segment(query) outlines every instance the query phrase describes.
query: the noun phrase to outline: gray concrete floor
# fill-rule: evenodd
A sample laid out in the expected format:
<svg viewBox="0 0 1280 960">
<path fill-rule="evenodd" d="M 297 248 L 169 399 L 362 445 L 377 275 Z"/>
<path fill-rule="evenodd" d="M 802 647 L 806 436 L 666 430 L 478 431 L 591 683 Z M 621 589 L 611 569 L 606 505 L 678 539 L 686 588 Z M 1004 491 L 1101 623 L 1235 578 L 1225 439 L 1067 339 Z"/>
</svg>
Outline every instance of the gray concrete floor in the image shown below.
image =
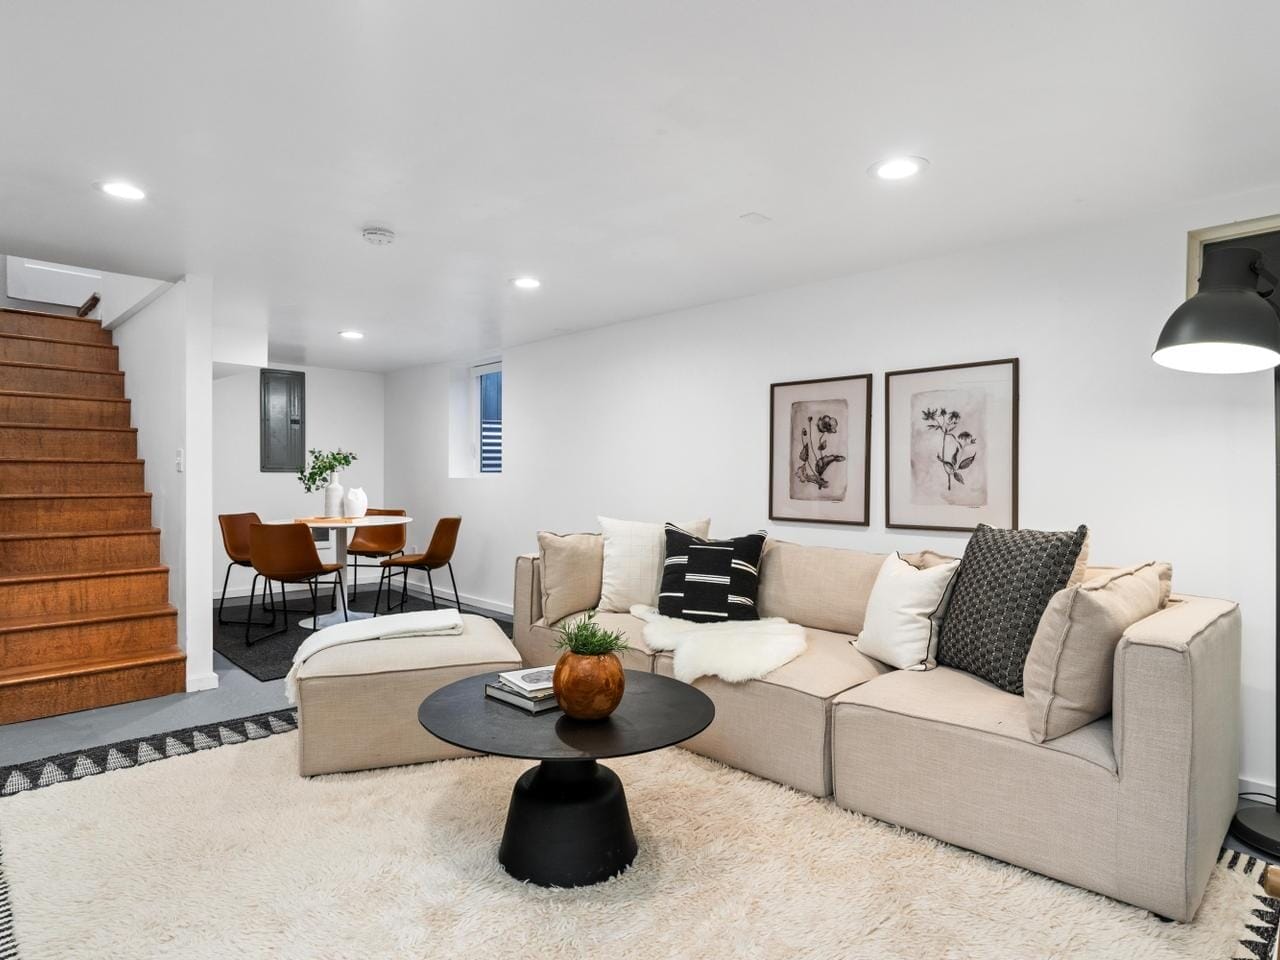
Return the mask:
<svg viewBox="0 0 1280 960">
<path fill-rule="evenodd" d="M 283 680 L 260 682 L 215 652 L 214 667 L 219 677 L 219 686 L 211 690 L 179 694 L 0 726 L 0 766 L 8 765 L 81 749 L 183 728 L 261 713 L 286 707 Z"/>
</svg>

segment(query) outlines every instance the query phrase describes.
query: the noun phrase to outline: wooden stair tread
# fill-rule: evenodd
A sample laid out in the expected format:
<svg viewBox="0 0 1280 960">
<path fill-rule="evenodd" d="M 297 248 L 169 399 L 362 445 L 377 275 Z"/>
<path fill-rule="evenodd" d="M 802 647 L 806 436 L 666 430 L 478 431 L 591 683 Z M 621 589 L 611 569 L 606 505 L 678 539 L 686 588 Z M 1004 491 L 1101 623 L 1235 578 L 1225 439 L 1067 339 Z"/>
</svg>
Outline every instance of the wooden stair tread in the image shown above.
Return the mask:
<svg viewBox="0 0 1280 960">
<path fill-rule="evenodd" d="M 74 314 L 66 314 L 12 307 L 0 308 L 0 314 L 8 313 L 24 316 L 46 317 L 63 320 L 71 320 L 89 324 L 101 329 L 102 325 L 100 319 L 80 317 Z"/>
<path fill-rule="evenodd" d="M 94 579 L 125 575 L 141 575 L 167 573 L 170 569 L 164 565 L 127 563 L 123 564 L 98 565 L 93 568 L 79 571 L 71 570 L 61 570 L 56 572 L 0 575 L 0 587 L 27 584 L 47 583 L 67 580 Z"/>
<path fill-rule="evenodd" d="M 113 537 L 133 535 L 155 535 L 161 532 L 157 527 L 141 527 L 115 530 L 87 530 L 67 532 L 52 532 L 30 531 L 0 533 L 0 541 L 13 540 L 48 539 L 100 537 Z"/>
<path fill-rule="evenodd" d="M 125 374 L 121 371 L 116 371 L 55 364 L 48 364 L 23 361 L 0 360 L 0 366 L 5 366 L 29 369 L 50 370 L 95 375 L 119 377 L 123 378 Z M 71 395 L 83 399 L 87 399 L 79 395 Z"/>
<path fill-rule="evenodd" d="M 96 349 L 118 351 L 118 347 L 113 344 L 91 342 L 27 334 L 0 331 L 0 339 L 13 339 L 46 343 L 56 345 L 66 345 Z"/>
<path fill-rule="evenodd" d="M 42 464 L 67 463 L 99 466 L 107 464 L 128 464 L 133 465 L 144 464 L 144 460 L 139 458 L 96 459 L 70 456 L 40 457 L 16 457 L 0 456 L 0 465 L 7 464 Z"/>
<path fill-rule="evenodd" d="M 0 687 L 102 672 L 185 660 L 185 653 L 175 644 L 171 649 L 124 656 L 89 658 L 31 666 L 17 667 L 0 670 Z"/>
<path fill-rule="evenodd" d="M 89 397 L 78 394 L 55 393 L 45 392 L 12 390 L 0 389 L 0 397 L 10 397 L 22 399 L 46 399 L 101 403 L 118 403 L 127 404 L 131 402 L 128 398 L 104 397 Z"/>
<path fill-rule="evenodd" d="M 147 498 L 151 498 L 152 494 L 148 491 L 134 491 L 132 492 L 121 492 L 55 493 L 34 493 L 0 494 L 0 501 L 29 500 L 101 499 L 108 500 Z M 107 461 L 90 461 L 100 463 Z"/>
<path fill-rule="evenodd" d="M 35 629 L 50 629 L 62 627 L 147 619 L 158 617 L 176 617 L 177 609 L 166 603 L 141 606 L 105 609 L 88 613 L 68 613 L 0 618 L 0 634 Z"/>
<path fill-rule="evenodd" d="M 48 424 L 35 422 L 9 421 L 0 421 L 0 428 L 13 428 L 54 431 L 85 431 L 119 433 L 137 433 L 137 427 L 114 427 L 108 426 Z"/>
</svg>

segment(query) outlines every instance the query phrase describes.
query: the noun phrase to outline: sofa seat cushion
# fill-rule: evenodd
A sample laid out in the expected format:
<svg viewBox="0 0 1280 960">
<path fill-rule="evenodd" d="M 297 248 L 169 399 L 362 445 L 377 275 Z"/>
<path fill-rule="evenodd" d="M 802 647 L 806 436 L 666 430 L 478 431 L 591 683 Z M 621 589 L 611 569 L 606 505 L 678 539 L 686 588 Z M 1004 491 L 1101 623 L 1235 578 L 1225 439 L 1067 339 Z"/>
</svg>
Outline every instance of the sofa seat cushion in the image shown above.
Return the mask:
<svg viewBox="0 0 1280 960">
<path fill-rule="evenodd" d="M 511 641 L 498 625 L 489 618 L 463 613 L 463 632 L 455 636 L 381 638 L 337 645 L 318 651 L 302 664 L 297 675 L 299 682 L 312 678 L 358 676 L 432 668 L 437 669 L 481 663 L 510 662 L 519 658 Z"/>
<path fill-rule="evenodd" d="M 834 698 L 833 705 L 852 704 L 926 721 L 960 727 L 995 736 L 1034 743 L 1024 697 L 1006 692 L 988 681 L 954 668 L 939 667 L 930 671 L 895 671 L 866 684 L 848 689 Z M 1078 757 L 1114 773 L 1117 769 L 1109 719 L 1104 719 L 1049 742 L 1037 745 Z"/>
<path fill-rule="evenodd" d="M 449 683 L 484 673 L 516 669 L 522 663 L 517 649 L 497 624 L 486 618 L 463 614 L 464 632 L 457 636 L 384 638 L 345 644 L 318 651 L 303 664 L 298 673 L 299 767 L 303 775 L 370 769 L 464 756 L 468 752 L 432 737 L 418 722 L 418 709 L 424 697 Z"/>
<path fill-rule="evenodd" d="M 890 668 L 856 651 L 849 635 L 806 628 L 807 651 L 761 679 L 732 684 L 715 677 L 702 677 L 693 684 L 714 700 L 717 717 L 706 731 L 681 746 L 729 765 L 821 797 L 831 792 L 828 714 L 832 697 L 848 688 L 883 676 Z M 663 652 L 656 655 L 653 672 L 673 676 L 673 655 Z"/>
<path fill-rule="evenodd" d="M 644 642 L 643 633 L 644 622 L 630 614 L 603 612 L 597 612 L 596 622 L 606 630 L 623 632 L 630 649 L 618 654 L 624 668 L 651 672 L 654 653 Z M 537 666 L 554 663 L 559 658 L 559 652 L 554 646 L 560 625 L 585 615 L 584 611 L 570 615 L 550 624 L 543 619 L 533 625 L 531 632 L 535 640 L 546 647 L 545 663 L 528 665 Z"/>
</svg>

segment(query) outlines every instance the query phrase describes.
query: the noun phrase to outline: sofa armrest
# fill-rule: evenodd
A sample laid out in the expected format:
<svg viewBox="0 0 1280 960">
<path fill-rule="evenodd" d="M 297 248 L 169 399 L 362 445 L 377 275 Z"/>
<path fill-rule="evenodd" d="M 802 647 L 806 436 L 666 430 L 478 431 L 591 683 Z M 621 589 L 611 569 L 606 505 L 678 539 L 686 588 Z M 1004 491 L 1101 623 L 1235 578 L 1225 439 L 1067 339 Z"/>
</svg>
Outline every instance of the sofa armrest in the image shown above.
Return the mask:
<svg viewBox="0 0 1280 960">
<path fill-rule="evenodd" d="M 515 577 L 515 589 L 513 605 L 513 642 L 522 652 L 528 649 L 531 627 L 542 619 L 541 562 L 539 553 L 521 554 L 516 558 Z"/>
<path fill-rule="evenodd" d="M 1169 914 L 1182 921 L 1194 915 L 1236 805 L 1241 728 L 1239 696 L 1241 619 L 1238 606 L 1231 601 L 1178 596 L 1165 608 L 1128 628 L 1117 647 L 1114 670 L 1113 728 L 1121 794 L 1119 838 L 1127 849 L 1120 861 L 1133 865 L 1134 881 L 1165 888 L 1162 902 L 1181 903 L 1183 909 Z"/>
</svg>

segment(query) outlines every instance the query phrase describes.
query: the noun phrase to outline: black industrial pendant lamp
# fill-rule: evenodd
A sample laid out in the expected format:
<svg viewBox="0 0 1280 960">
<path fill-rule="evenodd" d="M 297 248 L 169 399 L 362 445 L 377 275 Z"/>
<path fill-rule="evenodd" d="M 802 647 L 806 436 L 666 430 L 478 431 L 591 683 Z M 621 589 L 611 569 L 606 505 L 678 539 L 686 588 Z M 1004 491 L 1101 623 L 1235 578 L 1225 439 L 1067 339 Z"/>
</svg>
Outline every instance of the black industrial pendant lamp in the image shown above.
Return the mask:
<svg viewBox="0 0 1280 960">
<path fill-rule="evenodd" d="M 1204 251 L 1198 292 L 1173 312 L 1161 333 L 1151 359 L 1164 366 L 1183 371 L 1209 373 L 1246 373 L 1272 368 L 1280 364 L 1280 318 L 1265 298 L 1274 291 L 1276 277 L 1263 266 L 1260 252 L 1250 248 L 1211 248 Z M 1259 290 L 1260 278 L 1267 288 Z"/>
<path fill-rule="evenodd" d="M 1198 292 L 1175 310 L 1163 328 L 1152 357 L 1157 363 L 1177 370 L 1208 373 L 1240 373 L 1260 371 L 1280 366 L 1280 316 L 1267 298 L 1275 291 L 1277 278 L 1264 266 L 1260 252 L 1249 247 L 1205 248 Z M 1273 857 L 1280 857 L 1280 799 L 1270 805 L 1246 800 L 1239 805 L 1229 830 L 1234 836 Z M 1280 466 L 1280 369 L 1276 371 L 1277 462 Z M 1277 520 L 1280 524 L 1280 491 L 1278 487 Z M 1280 716 L 1276 728 L 1280 745 Z M 1280 582 L 1277 587 L 1280 602 Z"/>
</svg>

